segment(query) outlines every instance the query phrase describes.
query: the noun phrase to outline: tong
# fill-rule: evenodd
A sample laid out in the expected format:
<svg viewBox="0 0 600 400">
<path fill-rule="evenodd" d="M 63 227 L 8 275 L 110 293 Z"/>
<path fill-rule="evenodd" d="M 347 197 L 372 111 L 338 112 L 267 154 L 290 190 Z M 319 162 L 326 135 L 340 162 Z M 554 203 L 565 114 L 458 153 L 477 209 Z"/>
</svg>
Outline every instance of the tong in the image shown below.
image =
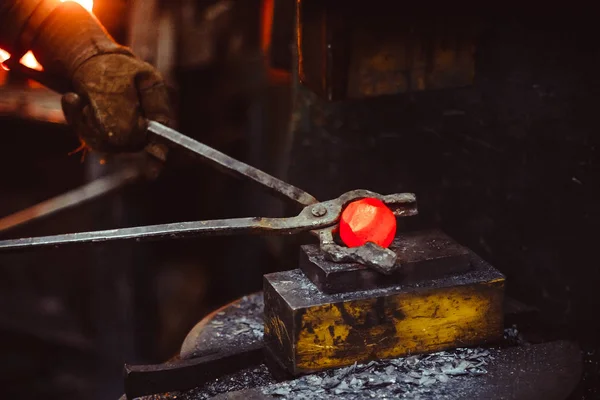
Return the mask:
<svg viewBox="0 0 600 400">
<path fill-rule="evenodd" d="M 401 217 L 417 215 L 416 196 L 411 193 L 383 195 L 366 190 L 355 190 L 347 192 L 335 199 L 320 202 L 313 196 L 306 192 L 253 167 L 231 157 L 155 121 L 150 121 L 147 128 L 151 144 L 146 149 L 147 154 L 164 162 L 166 153 L 164 149 L 182 149 L 223 172 L 242 179 L 254 181 L 274 194 L 288 199 L 304 207 L 297 216 L 282 218 L 253 217 L 173 223 L 108 230 L 74 233 L 0 241 L 0 252 L 49 247 L 81 243 L 94 243 L 124 240 L 132 240 L 136 241 L 207 236 L 248 234 L 269 235 L 290 235 L 308 231 L 318 238 L 321 248 L 328 259 L 335 262 L 358 262 L 371 267 L 385 274 L 393 272 L 397 255 L 392 251 L 370 242 L 360 247 L 350 248 L 337 244 L 334 236 L 339 224 L 340 217 L 345 206 L 352 201 L 370 197 L 379 199 L 390 208 L 395 215 Z"/>
</svg>

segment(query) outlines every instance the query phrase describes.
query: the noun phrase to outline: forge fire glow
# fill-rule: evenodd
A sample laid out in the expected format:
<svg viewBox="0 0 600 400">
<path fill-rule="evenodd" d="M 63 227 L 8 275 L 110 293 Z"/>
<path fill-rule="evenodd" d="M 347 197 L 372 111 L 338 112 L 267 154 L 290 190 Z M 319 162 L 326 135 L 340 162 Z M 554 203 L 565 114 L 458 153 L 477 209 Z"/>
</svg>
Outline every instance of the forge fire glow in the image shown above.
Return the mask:
<svg viewBox="0 0 600 400">
<path fill-rule="evenodd" d="M 365 198 L 351 203 L 346 207 L 341 216 L 339 228 L 339 233 L 342 240 L 348 247 L 357 247 L 365 244 L 371 242 L 385 248 L 389 247 L 395 237 L 396 231 L 396 218 L 390 209 L 380 200 L 373 198 Z"/>
<path fill-rule="evenodd" d="M 81 5 L 81 6 L 87 10 L 87 11 L 92 12 L 93 8 L 94 2 L 93 0 L 61 0 L 61 2 L 74 1 L 75 1 Z"/>
</svg>

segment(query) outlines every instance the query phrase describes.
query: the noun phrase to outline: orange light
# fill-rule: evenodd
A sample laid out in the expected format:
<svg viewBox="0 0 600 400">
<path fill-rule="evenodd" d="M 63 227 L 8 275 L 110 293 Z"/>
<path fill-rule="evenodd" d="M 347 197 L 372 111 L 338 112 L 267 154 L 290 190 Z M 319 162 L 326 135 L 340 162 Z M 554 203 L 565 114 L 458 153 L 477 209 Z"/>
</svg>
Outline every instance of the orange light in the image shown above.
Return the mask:
<svg viewBox="0 0 600 400">
<path fill-rule="evenodd" d="M 273 22 L 274 8 L 274 0 L 263 0 L 262 4 L 261 27 L 261 44 L 263 52 L 266 56 L 270 52 L 272 37 Z"/>
<path fill-rule="evenodd" d="M 92 0 L 61 0 L 61 2 L 72 1 L 74 1 L 78 3 L 89 12 L 92 12 L 93 10 L 94 1 Z"/>
<path fill-rule="evenodd" d="M 10 58 L 10 54 L 7 52 L 1 49 L 0 50 L 0 64 L 4 70 L 8 70 L 8 68 L 2 64 L 5 61 Z"/>
<path fill-rule="evenodd" d="M 43 68 L 36 59 L 32 52 L 30 51 L 29 51 L 21 58 L 20 63 L 25 66 L 32 69 L 37 70 L 42 72 Z"/>
<path fill-rule="evenodd" d="M 39 71 L 43 71 L 43 67 L 41 65 L 36 59 L 32 52 L 29 51 L 21 58 L 20 63 L 25 66 L 32 69 Z M 93 12 L 94 0 L 61 0 L 61 2 L 74 1 L 78 3 L 89 12 Z M 10 58 L 10 54 L 0 48 L 0 64 Z M 2 64 L 2 66 L 6 71 L 8 68 Z"/>
<path fill-rule="evenodd" d="M 341 216 L 339 231 L 342 241 L 349 247 L 357 247 L 365 244 L 371 242 L 385 248 L 389 247 L 395 237 L 396 231 L 396 218 L 391 210 L 380 200 L 373 198 L 367 198 L 350 203 L 343 212 Z"/>
</svg>

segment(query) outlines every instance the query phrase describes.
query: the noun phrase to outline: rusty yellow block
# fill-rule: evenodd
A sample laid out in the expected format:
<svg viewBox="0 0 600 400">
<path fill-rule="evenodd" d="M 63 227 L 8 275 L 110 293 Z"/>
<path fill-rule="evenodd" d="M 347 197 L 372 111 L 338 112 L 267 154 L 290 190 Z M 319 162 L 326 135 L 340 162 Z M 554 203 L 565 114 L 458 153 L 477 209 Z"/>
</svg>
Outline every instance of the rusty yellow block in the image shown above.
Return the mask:
<svg viewBox="0 0 600 400">
<path fill-rule="evenodd" d="M 287 271 L 266 275 L 264 282 L 265 308 L 265 342 L 270 357 L 292 374 L 296 375 L 378 359 L 384 359 L 480 344 L 501 339 L 503 331 L 503 318 L 504 276 L 477 256 L 471 254 L 473 269 L 467 273 L 417 284 L 349 293 L 328 295 L 320 292 L 300 270 Z"/>
</svg>

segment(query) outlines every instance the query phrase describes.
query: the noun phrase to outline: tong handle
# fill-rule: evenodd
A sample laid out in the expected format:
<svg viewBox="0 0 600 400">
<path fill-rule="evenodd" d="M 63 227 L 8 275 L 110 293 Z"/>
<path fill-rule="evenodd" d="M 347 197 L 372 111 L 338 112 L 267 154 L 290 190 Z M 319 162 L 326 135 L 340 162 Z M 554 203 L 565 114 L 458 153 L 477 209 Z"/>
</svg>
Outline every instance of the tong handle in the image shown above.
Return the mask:
<svg viewBox="0 0 600 400">
<path fill-rule="evenodd" d="M 239 178 L 256 182 L 272 193 L 290 199 L 303 206 L 315 205 L 319 201 L 308 193 L 292 185 L 278 179 L 260 170 L 233 158 L 229 156 L 155 121 L 150 121 L 148 125 L 148 132 L 154 135 L 157 142 L 168 144 L 171 147 L 183 148 L 197 156 L 204 162 L 226 174 Z"/>
<path fill-rule="evenodd" d="M 15 251 L 38 248 L 45 248 L 73 244 L 98 243 L 133 240 L 138 242 L 145 241 L 167 239 L 179 239 L 204 236 L 259 235 L 289 235 L 311 230 L 323 228 L 335 224 L 335 215 L 322 217 L 316 217 L 312 215 L 312 207 L 308 206 L 298 216 L 287 218 L 259 218 L 255 217 L 173 223 L 98 231 L 82 232 L 38 237 L 4 240 L 0 241 L 0 252 Z"/>
<path fill-rule="evenodd" d="M 303 206 L 314 204 L 318 202 L 316 198 L 309 194 L 264 172 L 226 155 L 208 146 L 194 140 L 156 121 L 149 121 L 147 130 L 151 135 L 147 145 L 144 150 L 155 159 L 165 163 L 170 147 L 182 147 L 198 156 L 203 161 L 225 173 L 240 178 L 255 181 L 274 194 L 283 196 Z M 26 77 L 37 81 L 57 93 L 63 94 L 72 90 L 69 82 L 42 71 L 37 71 L 22 65 L 11 58 L 3 63 L 9 68 Z M 155 174 L 152 170 L 150 175 L 157 175 L 160 168 L 157 166 Z"/>
</svg>

